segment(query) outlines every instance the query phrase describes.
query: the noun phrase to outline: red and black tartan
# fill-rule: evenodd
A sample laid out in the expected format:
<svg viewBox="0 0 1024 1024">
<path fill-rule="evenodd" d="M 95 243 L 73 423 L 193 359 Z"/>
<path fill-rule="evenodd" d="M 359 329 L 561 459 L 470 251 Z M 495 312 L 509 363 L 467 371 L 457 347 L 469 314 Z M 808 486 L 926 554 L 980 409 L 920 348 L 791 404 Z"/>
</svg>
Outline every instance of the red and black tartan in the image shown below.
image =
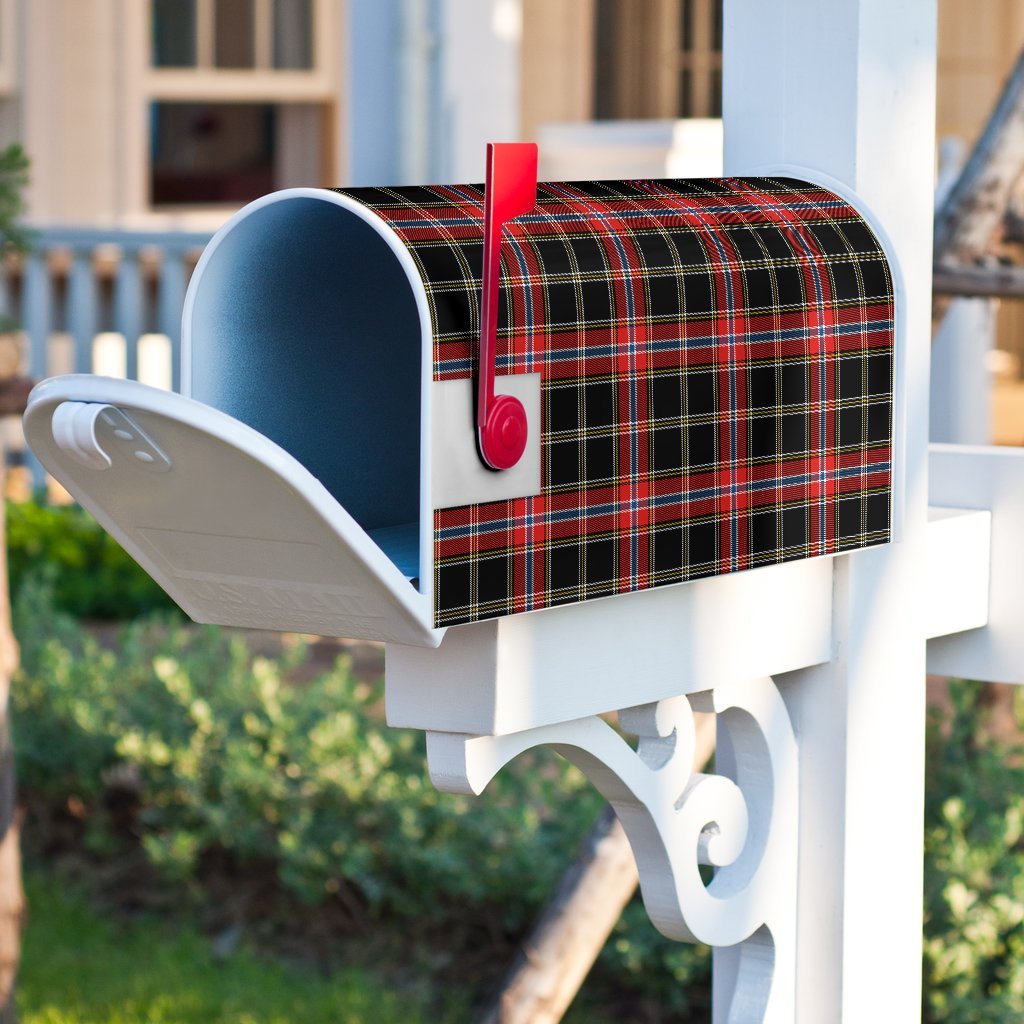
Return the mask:
<svg viewBox="0 0 1024 1024">
<path fill-rule="evenodd" d="M 890 539 L 894 289 L 882 246 L 849 203 L 819 186 L 790 178 L 715 179 L 541 184 L 536 208 L 507 225 L 502 246 L 498 373 L 540 372 L 542 381 L 542 492 L 534 497 L 444 509 L 435 512 L 435 617 L 441 627 L 878 544 Z M 484 194 L 480 185 L 343 190 L 382 218 L 409 248 L 424 281 L 433 323 L 435 380 L 472 377 L 478 341 Z"/>
</svg>

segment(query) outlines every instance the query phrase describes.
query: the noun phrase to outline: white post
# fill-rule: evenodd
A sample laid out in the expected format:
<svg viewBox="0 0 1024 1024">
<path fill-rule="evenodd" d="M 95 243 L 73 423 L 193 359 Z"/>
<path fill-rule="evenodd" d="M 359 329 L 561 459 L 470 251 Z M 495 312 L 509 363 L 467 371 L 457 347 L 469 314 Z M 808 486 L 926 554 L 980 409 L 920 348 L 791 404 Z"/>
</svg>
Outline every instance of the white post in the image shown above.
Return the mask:
<svg viewBox="0 0 1024 1024">
<path fill-rule="evenodd" d="M 995 346 L 998 299 L 965 297 L 952 300 L 934 334 L 931 352 L 929 437 L 932 442 L 981 445 L 992 443 L 993 385 L 989 357 Z M 937 142 L 938 164 L 934 201 L 936 213 L 940 210 L 959 177 L 968 154 L 964 141 L 957 136 L 945 136 Z"/>
<path fill-rule="evenodd" d="M 404 9 L 396 3 L 352 3 L 344 5 L 344 14 L 341 19 L 344 45 L 347 99 L 342 105 L 341 126 L 344 142 L 341 148 L 345 159 L 342 180 L 349 185 L 365 186 L 401 181 L 402 140 L 397 126 L 400 122 L 403 97 L 400 92 L 402 54 L 396 47 L 396 40 L 401 38 L 401 15 Z"/>
<path fill-rule="evenodd" d="M 927 453 L 935 71 L 936 0 L 730 0 L 726 7 L 724 69 L 725 170 L 728 175 L 791 164 L 822 172 L 851 188 L 884 227 L 903 278 L 898 311 L 902 360 L 895 382 L 903 413 L 897 412 L 894 484 L 904 488 L 895 522 L 899 543 L 837 558 L 834 576 L 834 659 L 830 664 L 780 678 L 800 744 L 800 842 L 797 971 L 797 1021 L 804 1024 L 920 1019 L 921 907 L 925 640 L 921 612 L 927 496 Z"/>
<path fill-rule="evenodd" d="M 519 137 L 519 68 L 522 9 L 520 0 L 446 0 L 443 4 L 441 72 L 439 180 L 450 182 L 480 181 L 483 176 L 485 144 L 492 141 L 513 141 Z"/>
<path fill-rule="evenodd" d="M 931 442 L 983 445 L 992 444 L 993 391 L 989 357 L 995 347 L 998 301 L 987 298 L 958 298 L 951 303 L 935 333 L 931 354 L 930 435 Z"/>
</svg>

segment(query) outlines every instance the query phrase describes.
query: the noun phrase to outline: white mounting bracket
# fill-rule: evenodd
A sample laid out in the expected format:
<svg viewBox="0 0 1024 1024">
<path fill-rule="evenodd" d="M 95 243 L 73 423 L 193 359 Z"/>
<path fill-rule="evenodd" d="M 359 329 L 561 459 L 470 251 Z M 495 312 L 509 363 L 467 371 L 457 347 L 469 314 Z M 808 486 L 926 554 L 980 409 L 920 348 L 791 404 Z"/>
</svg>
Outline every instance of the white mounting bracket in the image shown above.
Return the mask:
<svg viewBox="0 0 1024 1024">
<path fill-rule="evenodd" d="M 393 644 L 387 647 L 387 709 L 389 723 L 425 730 L 431 778 L 440 790 L 479 794 L 503 766 L 530 747 L 549 746 L 578 766 L 615 809 L 633 845 L 646 909 L 657 928 L 668 937 L 714 946 L 714 1024 L 790 1024 L 795 1019 L 799 793 L 797 737 L 774 677 L 834 658 L 832 559 L 797 562 L 594 603 L 585 610 L 573 606 L 451 629 L 436 652 Z M 988 622 L 993 513 L 961 507 L 930 509 L 925 574 L 919 582 L 921 625 L 928 637 L 969 636 Z M 694 711 L 718 714 L 716 775 L 693 772 Z M 636 750 L 600 716 L 622 705 L 624 694 L 643 703 L 617 712 L 622 731 L 640 737 Z M 1008 530 L 1016 514 L 1002 509 L 998 519 Z M 700 866 L 713 865 L 713 879 L 705 885 Z"/>
<path fill-rule="evenodd" d="M 670 938 L 708 943 L 716 947 L 716 988 L 730 993 L 726 1005 L 716 999 L 715 1020 L 779 1023 L 794 1021 L 798 779 L 797 744 L 786 707 L 772 679 L 767 677 L 619 711 L 620 727 L 639 738 L 636 751 L 604 719 L 594 716 L 499 736 L 427 732 L 427 749 L 431 779 L 440 790 L 479 794 L 503 766 L 530 747 L 549 746 L 580 768 L 618 813 L 635 853 L 645 906 L 657 929 Z M 692 771 L 695 741 L 694 710 L 718 714 L 717 775 Z M 712 880 L 705 885 L 700 872 L 702 863 L 716 868 Z"/>
</svg>

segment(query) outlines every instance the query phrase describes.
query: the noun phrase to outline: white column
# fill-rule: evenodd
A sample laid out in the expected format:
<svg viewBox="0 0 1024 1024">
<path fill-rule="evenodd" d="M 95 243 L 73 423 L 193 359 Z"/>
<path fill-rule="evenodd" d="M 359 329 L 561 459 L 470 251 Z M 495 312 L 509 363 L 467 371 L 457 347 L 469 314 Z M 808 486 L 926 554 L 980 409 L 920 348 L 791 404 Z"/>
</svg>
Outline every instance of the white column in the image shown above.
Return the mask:
<svg viewBox="0 0 1024 1024">
<path fill-rule="evenodd" d="M 484 180 L 485 143 L 491 141 L 514 141 L 518 139 L 520 128 L 519 72 L 522 23 L 521 0 L 445 0 L 441 36 L 443 48 L 441 59 L 440 138 L 440 180 L 450 182 L 473 182 Z"/>
<path fill-rule="evenodd" d="M 341 121 L 344 157 L 341 181 L 347 185 L 371 185 L 404 183 L 401 173 L 401 138 L 399 132 L 402 105 L 400 65 L 403 58 L 402 15 L 405 8 L 397 3 L 366 3 L 357 1 L 344 4 L 342 23 L 344 74 Z"/>
<path fill-rule="evenodd" d="M 801 775 L 797 1020 L 802 1024 L 917 1020 L 920 1016 L 921 911 L 925 640 L 921 616 L 926 500 L 935 69 L 936 0 L 729 0 L 726 5 L 724 72 L 725 171 L 736 174 L 788 163 L 820 171 L 853 189 L 884 226 L 904 280 L 898 312 L 902 361 L 896 384 L 901 399 L 894 459 L 899 542 L 835 560 L 834 661 L 780 679 L 799 736 Z"/>
<path fill-rule="evenodd" d="M 984 446 L 992 443 L 993 423 L 993 385 L 989 358 L 995 347 L 998 301 L 987 298 L 957 298 L 951 302 L 935 334 L 931 352 L 930 441 Z"/>
</svg>

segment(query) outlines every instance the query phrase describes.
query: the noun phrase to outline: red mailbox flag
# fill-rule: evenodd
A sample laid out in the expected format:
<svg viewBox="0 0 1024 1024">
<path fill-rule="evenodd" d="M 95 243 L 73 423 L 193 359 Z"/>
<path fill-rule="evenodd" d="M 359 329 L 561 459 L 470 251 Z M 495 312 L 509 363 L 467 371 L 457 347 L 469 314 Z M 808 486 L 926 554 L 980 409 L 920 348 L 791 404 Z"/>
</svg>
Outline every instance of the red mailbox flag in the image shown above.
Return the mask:
<svg viewBox="0 0 1024 1024">
<path fill-rule="evenodd" d="M 495 395 L 497 343 L 498 285 L 502 228 L 507 221 L 532 209 L 537 199 L 537 148 L 535 143 L 490 143 L 487 147 L 483 270 L 481 300 L 481 332 L 478 361 L 477 402 L 477 422 L 479 447 L 482 458 L 489 467 L 498 470 L 509 469 L 520 460 L 527 444 L 527 417 L 521 402 L 511 395 Z"/>
</svg>

